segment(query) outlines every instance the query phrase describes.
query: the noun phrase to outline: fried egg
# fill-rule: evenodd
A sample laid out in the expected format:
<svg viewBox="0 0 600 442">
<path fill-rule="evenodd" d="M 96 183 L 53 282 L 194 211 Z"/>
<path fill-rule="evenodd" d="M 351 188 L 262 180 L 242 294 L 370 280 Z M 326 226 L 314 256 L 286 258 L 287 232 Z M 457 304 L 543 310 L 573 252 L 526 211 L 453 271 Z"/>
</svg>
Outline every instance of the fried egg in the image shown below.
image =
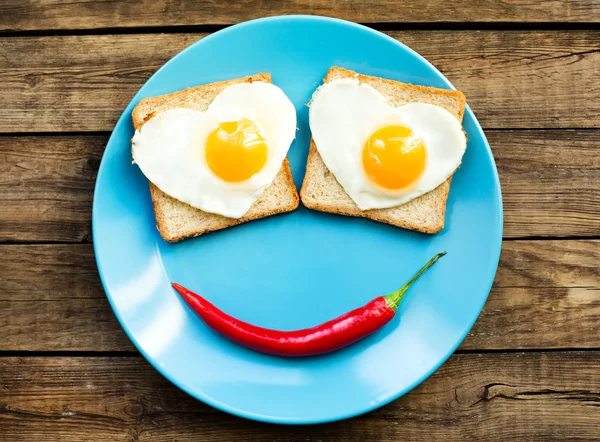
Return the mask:
<svg viewBox="0 0 600 442">
<path fill-rule="evenodd" d="M 357 79 L 339 79 L 320 86 L 315 92 L 310 103 L 309 120 L 312 136 L 318 151 L 325 164 L 346 192 L 361 210 L 388 208 L 406 203 L 434 189 L 450 177 L 460 164 L 466 148 L 466 138 L 459 121 L 448 111 L 435 105 L 423 103 L 412 103 L 396 107 L 392 106 L 386 97 L 369 85 L 362 83 Z"/>
<path fill-rule="evenodd" d="M 206 111 L 183 108 L 171 109 L 158 114 L 146 122 L 134 135 L 132 142 L 132 153 L 134 161 L 148 179 L 167 195 L 202 210 L 232 218 L 241 218 L 272 182 L 280 169 L 296 133 L 296 115 L 294 106 L 281 89 L 270 83 L 255 82 L 237 84 L 227 87 L 215 98 Z"/>
</svg>

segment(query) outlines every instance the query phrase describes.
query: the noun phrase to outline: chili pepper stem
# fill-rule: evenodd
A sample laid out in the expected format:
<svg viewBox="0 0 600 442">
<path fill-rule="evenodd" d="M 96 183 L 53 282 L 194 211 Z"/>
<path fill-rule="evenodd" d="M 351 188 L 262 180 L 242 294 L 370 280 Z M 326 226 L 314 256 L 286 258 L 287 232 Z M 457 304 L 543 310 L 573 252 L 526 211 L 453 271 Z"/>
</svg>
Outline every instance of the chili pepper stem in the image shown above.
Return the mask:
<svg viewBox="0 0 600 442">
<path fill-rule="evenodd" d="M 412 284 L 430 267 L 440 258 L 446 254 L 446 252 L 441 252 L 434 256 L 429 262 L 424 265 L 414 277 L 399 289 L 392 293 L 388 295 L 384 296 L 384 298 L 391 309 L 395 311 L 397 310 L 404 296 Z"/>
</svg>

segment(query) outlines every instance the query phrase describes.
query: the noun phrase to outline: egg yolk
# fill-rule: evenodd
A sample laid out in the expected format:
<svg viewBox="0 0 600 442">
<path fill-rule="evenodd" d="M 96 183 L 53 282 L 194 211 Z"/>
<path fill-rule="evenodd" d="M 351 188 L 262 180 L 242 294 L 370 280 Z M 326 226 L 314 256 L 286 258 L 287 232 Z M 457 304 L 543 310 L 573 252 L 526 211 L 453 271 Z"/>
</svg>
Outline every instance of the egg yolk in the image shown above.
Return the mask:
<svg viewBox="0 0 600 442">
<path fill-rule="evenodd" d="M 411 129 L 398 125 L 382 127 L 374 132 L 365 143 L 362 154 L 363 166 L 367 176 L 373 182 L 382 187 L 393 190 L 401 189 L 411 185 L 420 177 L 425 168 L 427 154 L 422 140 L 414 135 Z"/>
<path fill-rule="evenodd" d="M 263 168 L 267 160 L 267 145 L 256 124 L 247 119 L 243 119 L 239 121 L 221 123 L 207 138 L 205 151 L 207 163 L 212 171 L 220 178 L 229 182 L 242 182 L 253 176 Z"/>
</svg>

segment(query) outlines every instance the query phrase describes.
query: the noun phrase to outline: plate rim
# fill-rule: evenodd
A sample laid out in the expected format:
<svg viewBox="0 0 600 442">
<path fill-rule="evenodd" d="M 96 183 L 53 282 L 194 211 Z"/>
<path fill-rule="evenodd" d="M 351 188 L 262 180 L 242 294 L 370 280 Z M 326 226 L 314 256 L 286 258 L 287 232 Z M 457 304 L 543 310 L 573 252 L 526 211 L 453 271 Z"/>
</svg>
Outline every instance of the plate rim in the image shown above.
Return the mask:
<svg viewBox="0 0 600 442">
<path fill-rule="evenodd" d="M 481 134 L 484 146 L 490 157 L 499 211 L 498 229 L 496 241 L 498 245 L 492 259 L 494 267 L 485 295 L 462 335 L 443 357 L 429 370 L 408 386 L 392 394 L 384 400 L 362 406 L 353 411 L 317 419 L 281 417 L 262 414 L 240 409 L 222 402 L 199 390 L 190 388 L 181 381 L 168 374 L 144 349 L 132 335 L 122 318 L 107 287 L 99 257 L 96 230 L 97 220 L 97 185 L 105 164 L 103 153 L 94 186 L 94 193 L 92 207 L 92 242 L 96 264 L 103 289 L 113 312 L 128 338 L 148 363 L 166 379 L 175 386 L 195 399 L 219 410 L 246 419 L 268 423 L 291 425 L 309 425 L 340 421 L 368 413 L 384 406 L 407 394 L 426 380 L 442 366 L 462 343 L 479 317 L 487 300 L 497 272 L 503 240 L 503 206 L 502 193 L 496 163 L 487 138 L 476 116 L 467 103 L 464 114 L 472 117 L 476 130 Z M 381 32 L 364 25 L 349 21 L 331 17 L 315 15 L 281 15 L 254 19 L 226 27 L 194 42 L 173 56 L 150 76 L 128 102 L 116 123 L 107 142 L 106 147 L 110 146 L 115 136 L 115 129 L 126 116 L 125 111 L 133 102 L 137 101 L 144 85 L 160 73 L 173 61 L 219 34 L 225 33 L 230 30 L 272 21 L 299 20 L 339 24 L 364 31 L 395 44 L 419 59 L 435 71 L 451 90 L 456 90 L 453 84 L 430 62 L 414 50 L 403 43 Z"/>
</svg>

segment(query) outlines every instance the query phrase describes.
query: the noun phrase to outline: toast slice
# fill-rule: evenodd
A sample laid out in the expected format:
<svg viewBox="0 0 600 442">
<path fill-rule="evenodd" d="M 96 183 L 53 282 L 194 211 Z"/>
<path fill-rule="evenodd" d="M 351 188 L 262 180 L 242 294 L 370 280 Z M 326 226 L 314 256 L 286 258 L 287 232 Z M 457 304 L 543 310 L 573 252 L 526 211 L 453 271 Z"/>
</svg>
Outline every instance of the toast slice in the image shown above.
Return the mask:
<svg viewBox="0 0 600 442">
<path fill-rule="evenodd" d="M 272 183 L 255 202 L 242 218 L 235 219 L 200 210 L 167 195 L 150 182 L 150 191 L 158 230 L 163 239 L 170 242 L 176 242 L 186 238 L 198 236 L 205 233 L 222 229 L 249 221 L 295 210 L 299 204 L 298 193 L 293 180 L 287 157 Z M 194 87 L 165 95 L 142 99 L 133 110 L 132 117 L 134 129 L 139 130 L 144 123 L 160 112 L 175 108 L 187 108 L 201 110 L 206 110 L 215 97 L 225 88 L 234 84 L 258 81 L 271 83 L 271 74 L 262 73 L 251 76 Z"/>
<path fill-rule="evenodd" d="M 444 226 L 444 218 L 451 177 L 435 189 L 405 204 L 385 209 L 360 210 L 325 165 L 313 140 L 311 140 L 305 175 L 300 194 L 303 204 L 309 209 L 349 216 L 363 217 L 403 228 L 431 234 L 439 232 Z M 360 82 L 368 84 L 388 98 L 391 105 L 397 107 L 408 103 L 419 102 L 437 105 L 447 110 L 462 121 L 467 98 L 461 92 L 413 85 L 371 76 L 367 76 L 338 67 L 331 67 L 324 80 L 324 84 L 341 78 L 358 78 Z"/>
</svg>

